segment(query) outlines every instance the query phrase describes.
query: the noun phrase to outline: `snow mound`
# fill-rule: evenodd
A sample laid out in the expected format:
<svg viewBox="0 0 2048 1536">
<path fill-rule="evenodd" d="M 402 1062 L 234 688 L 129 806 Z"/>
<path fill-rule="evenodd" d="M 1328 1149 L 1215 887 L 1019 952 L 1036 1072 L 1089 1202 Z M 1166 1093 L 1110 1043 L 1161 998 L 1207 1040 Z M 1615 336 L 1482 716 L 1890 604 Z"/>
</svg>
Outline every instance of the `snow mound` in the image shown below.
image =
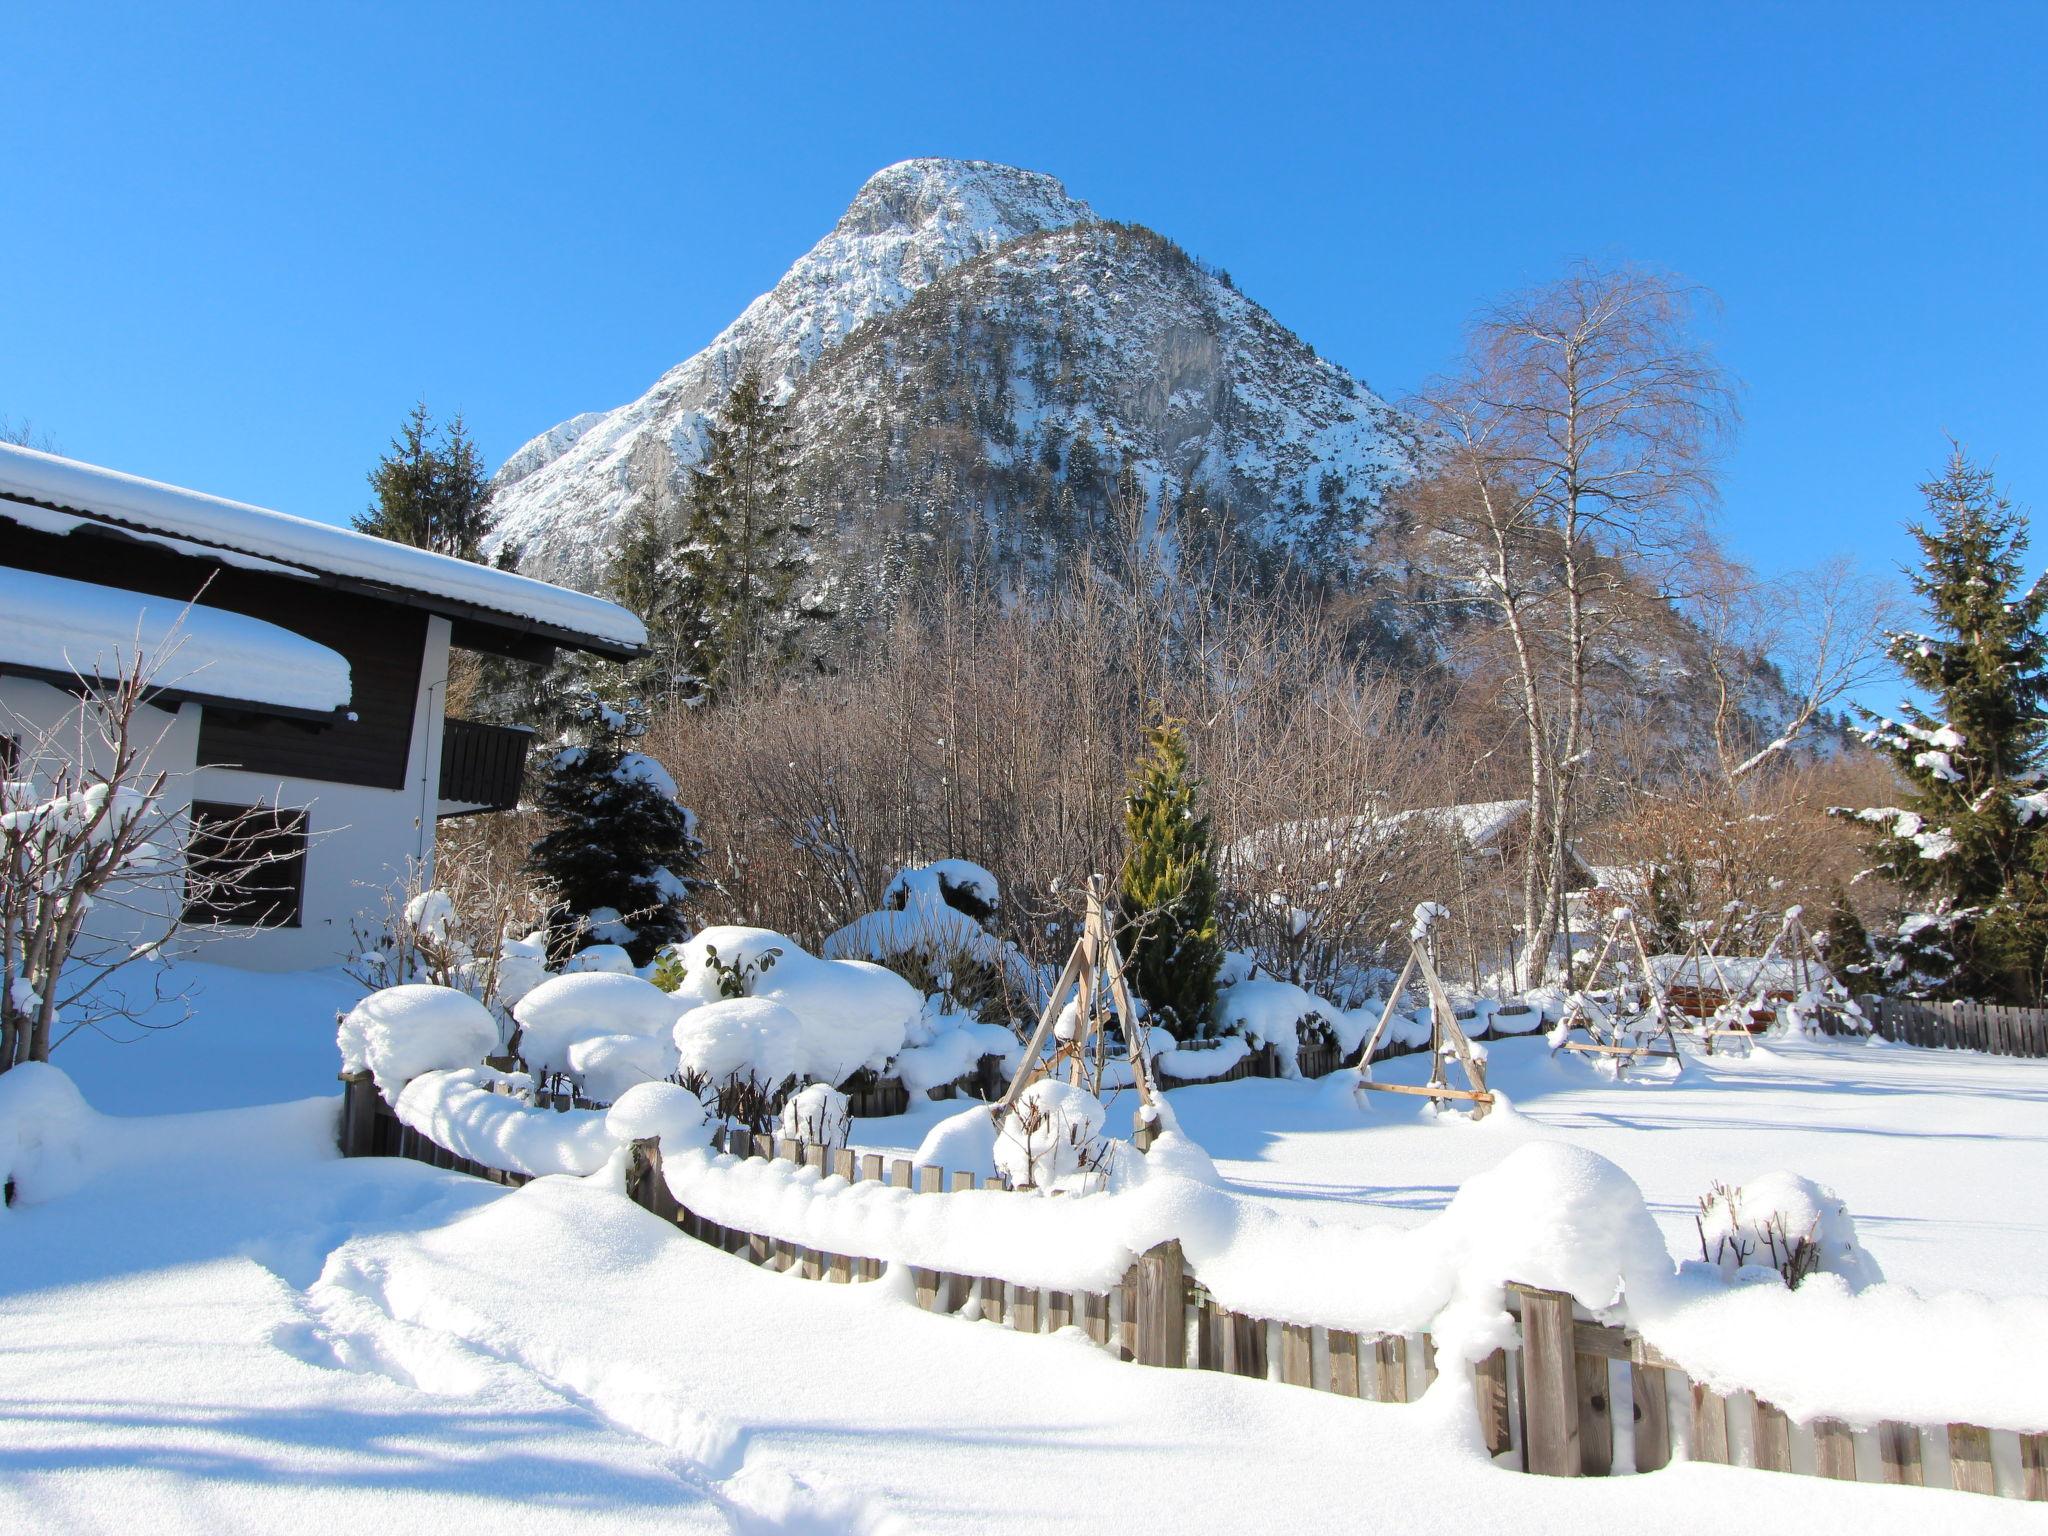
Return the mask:
<svg viewBox="0 0 2048 1536">
<path fill-rule="evenodd" d="M 670 995 L 638 976 L 607 971 L 587 971 L 548 979 L 523 995 L 512 1011 L 521 1031 L 518 1044 L 519 1053 L 532 1069 L 572 1070 L 571 1049 L 578 1042 L 600 1036 L 626 1034 L 657 1038 L 671 1029 L 678 1007 Z M 672 1065 L 653 1075 L 664 1077 Z"/>
<path fill-rule="evenodd" d="M 370 1071 L 383 1098 L 390 1102 L 411 1079 L 435 1070 L 475 1066 L 499 1048 L 498 1024 L 482 1004 L 460 990 L 431 984 L 405 984 L 371 993 L 343 1018 L 336 1033 L 345 1072 Z"/>
<path fill-rule="evenodd" d="M 632 974 L 635 969 L 629 953 L 622 945 L 615 943 L 599 943 L 586 946 L 570 957 L 563 966 L 563 974 L 594 973 Z M 592 913 L 593 932 L 597 926 L 612 927 L 612 923 L 599 923 L 599 913 Z"/>
<path fill-rule="evenodd" d="M 68 1075 L 48 1063 L 31 1061 L 20 1064 L 0 1076 L 0 1184 L 13 1183 L 15 1200 L 30 1204 L 61 1197 L 75 1190 L 93 1171 L 89 1155 L 99 1114 L 88 1105 Z"/>
<path fill-rule="evenodd" d="M 606 1126 L 605 1111 L 539 1109 L 517 1097 L 515 1091 L 532 1087 L 530 1077 L 474 1067 L 426 1072 L 406 1084 L 394 1107 L 401 1122 L 448 1150 L 486 1166 L 534 1176 L 554 1174 L 588 1175 L 603 1167 L 618 1143 Z"/>
<path fill-rule="evenodd" d="M 658 1140 L 667 1153 L 707 1145 L 714 1118 L 711 1111 L 698 1096 L 676 1084 L 662 1081 L 641 1083 L 629 1088 L 603 1113 L 606 1131 L 620 1143 L 649 1138 Z"/>
<path fill-rule="evenodd" d="M 983 1055 L 1003 1057 L 1007 1071 L 1014 1071 L 1021 1059 L 1021 1046 L 1013 1033 L 1004 1026 L 950 1017 L 949 1026 L 935 1031 L 925 1044 L 905 1047 L 896 1057 L 890 1070 L 912 1095 L 922 1094 L 973 1073 Z"/>
<path fill-rule="evenodd" d="M 982 865 L 963 859 L 951 858 L 903 868 L 894 876 L 884 893 L 883 904 L 886 908 L 904 909 L 941 904 L 950 906 L 963 900 L 986 910 L 976 915 L 985 917 L 1000 909 L 1000 888 L 995 876 Z"/>
<path fill-rule="evenodd" d="M 997 1170 L 995 1147 L 997 1133 L 993 1111 L 989 1105 L 977 1104 L 971 1108 L 941 1120 L 930 1128 L 911 1159 L 917 1167 L 931 1166 L 950 1171 L 972 1172 L 981 1177 L 993 1176 Z"/>
</svg>

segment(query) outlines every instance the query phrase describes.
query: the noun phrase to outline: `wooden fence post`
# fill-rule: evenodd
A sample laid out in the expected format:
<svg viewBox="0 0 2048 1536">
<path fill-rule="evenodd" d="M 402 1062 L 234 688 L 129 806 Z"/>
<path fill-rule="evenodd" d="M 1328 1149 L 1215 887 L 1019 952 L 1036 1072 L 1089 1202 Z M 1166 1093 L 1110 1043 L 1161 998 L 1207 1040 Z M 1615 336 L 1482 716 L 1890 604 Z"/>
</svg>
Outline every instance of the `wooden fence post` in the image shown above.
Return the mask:
<svg viewBox="0 0 2048 1536">
<path fill-rule="evenodd" d="M 1669 1418 L 1668 1374 L 1664 1369 L 1644 1363 L 1644 1352 L 1639 1340 L 1632 1348 L 1630 1365 L 1635 1426 L 1635 1465 L 1638 1472 L 1655 1471 L 1669 1464 L 1671 1451 L 1671 1438 Z"/>
<path fill-rule="evenodd" d="M 1958 1491 L 1992 1494 L 1996 1491 L 1989 1430 L 1981 1427 L 1959 1423 L 1947 1426 L 1952 1486 Z"/>
<path fill-rule="evenodd" d="M 1473 1366 L 1475 1394 L 1482 1437 L 1489 1455 L 1498 1456 L 1511 1448 L 1508 1396 L 1507 1361 L 1505 1351 L 1498 1349 Z"/>
<path fill-rule="evenodd" d="M 378 1093 L 370 1072 L 340 1074 L 345 1089 L 337 1139 L 341 1155 L 346 1158 L 372 1155 L 375 1141 Z"/>
<path fill-rule="evenodd" d="M 1854 1482 L 1857 1478 L 1853 1441 L 1847 1425 L 1843 1421 L 1832 1419 L 1815 1419 L 1813 1423 L 1817 1476 Z"/>
<path fill-rule="evenodd" d="M 1186 1272 L 1184 1255 L 1178 1240 L 1169 1240 L 1141 1254 L 1135 1267 L 1136 1319 L 1131 1329 L 1134 1358 L 1141 1364 L 1177 1368 L 1186 1366 Z"/>
<path fill-rule="evenodd" d="M 1523 1341 L 1523 1424 L 1527 1471 L 1540 1475 L 1578 1476 L 1582 1469 L 1571 1296 L 1567 1294 L 1514 1287 L 1520 1294 Z"/>
</svg>

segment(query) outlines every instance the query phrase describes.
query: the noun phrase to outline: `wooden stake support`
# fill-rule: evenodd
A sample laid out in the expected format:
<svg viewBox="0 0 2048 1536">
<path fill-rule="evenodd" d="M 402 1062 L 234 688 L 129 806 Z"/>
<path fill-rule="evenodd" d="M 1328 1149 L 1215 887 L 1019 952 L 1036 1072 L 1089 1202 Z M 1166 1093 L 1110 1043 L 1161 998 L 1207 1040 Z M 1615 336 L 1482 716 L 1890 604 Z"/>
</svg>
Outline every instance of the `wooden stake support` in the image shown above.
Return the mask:
<svg viewBox="0 0 2048 1536">
<path fill-rule="evenodd" d="M 1475 1121 L 1484 1117 L 1495 1101 L 1486 1086 L 1484 1065 L 1474 1053 L 1434 966 L 1430 942 L 1432 926 L 1443 910 L 1427 904 L 1417 909 L 1409 955 L 1359 1059 L 1357 1089 L 1427 1097 L 1436 1102 L 1471 1102 Z M 1419 973 L 1429 1001 L 1432 1023 L 1430 1080 L 1426 1085 L 1380 1084 L 1371 1080 L 1370 1064 L 1412 978 Z M 1466 1088 L 1452 1088 L 1446 1076 L 1445 1055 L 1455 1056 L 1470 1086 Z"/>
<path fill-rule="evenodd" d="M 1149 1050 L 1148 1031 L 1139 1019 L 1128 986 L 1120 951 L 1104 904 L 1102 877 L 1090 877 L 1082 932 L 1048 999 L 1024 1051 L 1023 1065 L 993 1109 L 997 1118 L 1010 1111 L 1023 1091 L 1038 1079 L 1065 1071 L 1070 1082 L 1100 1096 L 1106 1059 L 1108 1015 L 1113 1011 L 1119 1020 L 1138 1100 L 1135 1122 L 1136 1139 L 1142 1151 L 1157 1118 L 1158 1097 Z M 1070 1039 L 1056 1039 L 1050 1059 L 1043 1056 L 1045 1043 L 1072 992 L 1075 999 L 1075 1026 Z"/>
<path fill-rule="evenodd" d="M 1670 1021 L 1671 1007 L 1667 993 L 1651 963 L 1632 909 L 1623 906 L 1614 911 L 1587 980 L 1569 996 L 1552 1051 L 1566 1050 L 1613 1060 L 1619 1072 L 1644 1059 L 1671 1059 L 1683 1071 L 1683 1060 Z M 1607 991 L 1608 1000 L 1625 1006 L 1630 986 L 1628 955 L 1632 950 L 1647 1007 L 1624 1014 L 1613 1010 L 1596 994 L 1611 967 L 1612 982 Z M 1580 1040 L 1571 1037 L 1581 1030 L 1587 1038 Z"/>
</svg>

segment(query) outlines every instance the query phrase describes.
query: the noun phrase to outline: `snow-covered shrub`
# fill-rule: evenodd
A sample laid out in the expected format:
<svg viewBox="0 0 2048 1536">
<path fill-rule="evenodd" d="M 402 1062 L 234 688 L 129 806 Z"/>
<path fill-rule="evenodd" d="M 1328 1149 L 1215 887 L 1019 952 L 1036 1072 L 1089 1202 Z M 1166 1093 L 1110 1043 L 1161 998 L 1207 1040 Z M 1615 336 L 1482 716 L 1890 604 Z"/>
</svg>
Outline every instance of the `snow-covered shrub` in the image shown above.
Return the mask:
<svg viewBox="0 0 2048 1536">
<path fill-rule="evenodd" d="M 1005 1021 L 1034 991 L 1033 967 L 1015 946 L 997 938 L 982 925 L 999 907 L 995 878 L 979 866 L 960 859 L 901 869 L 886 890 L 882 910 L 864 915 L 827 937 L 820 949 L 825 957 L 866 959 L 883 965 L 904 977 L 923 995 L 940 997 L 948 1011 Z"/>
<path fill-rule="evenodd" d="M 879 1072 L 902 1047 L 924 1001 L 905 981 L 881 966 L 855 960 L 820 960 L 784 935 L 765 929 L 725 926 L 706 929 L 675 951 L 684 975 L 673 996 L 679 1006 L 734 1000 L 736 986 L 746 997 L 778 1003 L 799 1021 L 789 1056 L 755 1064 L 764 1077 L 769 1066 L 806 1079 L 841 1084 L 862 1068 Z M 705 1069 L 717 1081 L 727 1074 Z"/>
<path fill-rule="evenodd" d="M 906 1035 L 906 1047 L 896 1055 L 888 1070 L 912 1095 L 927 1094 L 974 1073 L 984 1056 L 1000 1057 L 1007 1075 L 1021 1065 L 1022 1044 L 1007 1025 L 980 1022 L 973 1017 L 948 1011 L 939 997 L 931 997 Z"/>
<path fill-rule="evenodd" d="M 565 1071 L 580 1085 L 583 1095 L 595 1103 L 610 1104 L 637 1085 L 663 1081 L 677 1071 L 677 1052 L 667 1037 L 616 1033 L 575 1038 L 567 1045 Z"/>
<path fill-rule="evenodd" d="M 537 930 L 521 938 L 507 937 L 500 944 L 497 976 L 496 1003 L 510 1011 L 528 993 L 548 978 L 546 938 L 545 930 Z"/>
<path fill-rule="evenodd" d="M 1269 1043 L 1275 1047 L 1283 1076 L 1299 1077 L 1298 1052 L 1303 1043 L 1343 1043 L 1354 1032 L 1343 1014 L 1321 998 L 1294 984 L 1267 977 L 1252 977 L 1219 992 L 1216 1010 L 1218 1034 L 1241 1037 L 1255 1048 Z"/>
<path fill-rule="evenodd" d="M 716 1095 L 721 1113 L 757 1132 L 767 1130 L 776 1097 L 799 1075 L 804 1057 L 805 1022 L 790 1009 L 768 998 L 722 998 L 687 1009 L 673 1026 L 672 1036 L 683 1080 Z"/>
<path fill-rule="evenodd" d="M 780 1135 L 810 1146 L 844 1148 L 850 1136 L 852 1116 L 847 1096 L 827 1084 L 813 1083 L 793 1094 L 783 1107 L 780 1123 Z"/>
<path fill-rule="evenodd" d="M 488 1009 L 464 991 L 431 984 L 415 983 L 386 988 L 369 995 L 340 1020 L 337 1037 L 345 1072 L 369 1071 L 386 1101 L 392 1101 L 410 1080 L 430 1071 L 478 1066 L 499 1047 L 499 1029 Z"/>
<path fill-rule="evenodd" d="M 923 1138 L 912 1159 L 914 1166 L 975 1173 L 979 1177 L 993 1177 L 997 1171 L 995 1152 L 997 1133 L 995 1113 L 988 1105 L 977 1104 L 970 1108 L 936 1122 Z"/>
<path fill-rule="evenodd" d="M 523 996 L 512 1012 L 519 1026 L 515 1050 L 533 1071 L 551 1069 L 577 1075 L 572 1054 L 581 1043 L 620 1035 L 644 1037 L 660 1044 L 673 1026 L 677 1006 L 670 996 L 636 975 L 591 971 L 550 978 Z M 674 1070 L 674 1058 L 664 1052 L 665 1065 L 652 1076 L 661 1077 Z M 644 1052 L 635 1059 L 650 1067 L 656 1058 Z M 602 1053 L 587 1058 L 596 1061 Z"/>
<path fill-rule="evenodd" d="M 1758 1177 L 1739 1187 L 1716 1182 L 1701 1199 L 1697 1220 L 1703 1259 L 1736 1283 L 1771 1277 L 1794 1289 L 1813 1273 L 1838 1275 L 1854 1291 L 1883 1279 L 1877 1263 L 1861 1246 L 1847 1206 L 1830 1190 L 1796 1174 L 1780 1172 Z"/>
<path fill-rule="evenodd" d="M 1015 1188 L 1081 1190 L 1096 1186 L 1109 1149 L 1102 1133 L 1107 1114 L 1101 1102 L 1083 1088 L 1047 1076 L 1024 1090 L 1001 1121 L 992 1151 L 996 1165 Z"/>
</svg>

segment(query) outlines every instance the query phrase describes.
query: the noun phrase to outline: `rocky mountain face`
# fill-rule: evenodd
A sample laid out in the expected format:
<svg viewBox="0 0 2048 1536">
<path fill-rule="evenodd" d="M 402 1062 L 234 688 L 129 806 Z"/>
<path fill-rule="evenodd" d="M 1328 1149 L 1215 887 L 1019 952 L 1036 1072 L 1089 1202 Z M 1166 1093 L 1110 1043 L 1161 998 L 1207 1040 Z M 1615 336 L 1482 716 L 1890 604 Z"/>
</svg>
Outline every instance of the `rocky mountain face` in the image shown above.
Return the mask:
<svg viewBox="0 0 2048 1536">
<path fill-rule="evenodd" d="M 820 531 L 816 583 L 876 601 L 922 562 L 972 548 L 1014 576 L 1057 562 L 1105 530 L 1115 505 L 1168 500 L 1191 522 L 1229 530 L 1255 547 L 1289 559 L 1350 545 L 1370 523 L 1384 487 L 1408 471 L 1412 444 L 1397 414 L 1345 370 L 1322 358 L 1229 282 L 1151 230 L 1103 221 L 1049 176 L 980 162 L 915 159 L 876 173 L 829 234 L 701 352 L 667 372 L 645 395 L 612 411 L 580 415 L 532 439 L 497 475 L 498 542 L 517 546 L 527 572 L 586 587 L 598 580 L 633 508 L 676 498 L 703 450 L 707 420 L 746 366 L 778 382 L 792 412 L 798 491 Z"/>
</svg>

